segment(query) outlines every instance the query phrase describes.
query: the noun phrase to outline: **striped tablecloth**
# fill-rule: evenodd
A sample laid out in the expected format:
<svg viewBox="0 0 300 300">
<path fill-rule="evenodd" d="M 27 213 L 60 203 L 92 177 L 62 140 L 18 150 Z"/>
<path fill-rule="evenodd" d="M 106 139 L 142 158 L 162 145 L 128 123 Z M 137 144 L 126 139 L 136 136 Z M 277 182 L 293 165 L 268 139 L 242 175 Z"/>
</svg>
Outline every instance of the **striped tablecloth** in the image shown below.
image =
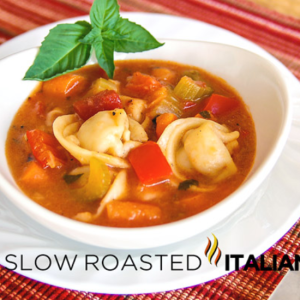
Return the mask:
<svg viewBox="0 0 300 300">
<path fill-rule="evenodd" d="M 276 57 L 300 80 L 300 18 L 292 17 L 275 12 L 261 6 L 252 1 L 244 0 L 118 0 L 122 11 L 134 11 L 164 13 L 192 18 L 222 27 L 238 34 L 256 43 Z M 247 272 L 243 270 L 236 271 L 213 281 L 184 289 L 145 295 L 106 295 L 75 291 L 55 287 L 32 280 L 0 266 L 0 300 L 13 299 L 110 299 L 165 299 L 187 299 L 191 300 L 198 299 L 268 299 L 287 271 L 256 271 L 252 269 Z M 88 14 L 93 0 L 0 0 L 0 44 L 24 32 L 43 25 L 63 19 Z M 300 221 L 298 221 L 285 236 L 265 253 L 265 259 L 270 261 L 274 254 L 280 256 L 287 254 L 292 257 L 296 254 L 300 254 Z"/>
</svg>

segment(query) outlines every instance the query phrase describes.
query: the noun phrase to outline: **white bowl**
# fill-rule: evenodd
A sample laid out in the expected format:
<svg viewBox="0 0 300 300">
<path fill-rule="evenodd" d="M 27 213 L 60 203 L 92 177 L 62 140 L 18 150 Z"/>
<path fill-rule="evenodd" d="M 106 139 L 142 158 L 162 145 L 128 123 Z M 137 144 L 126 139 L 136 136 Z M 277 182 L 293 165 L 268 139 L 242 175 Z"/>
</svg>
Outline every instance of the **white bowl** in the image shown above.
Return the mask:
<svg viewBox="0 0 300 300">
<path fill-rule="evenodd" d="M 103 247 L 119 249 L 138 249 L 155 247 L 169 244 L 186 239 L 208 229 L 228 216 L 238 208 L 258 187 L 270 172 L 279 157 L 287 138 L 291 122 L 291 100 L 284 79 L 276 67 L 270 62 L 264 58 L 242 49 L 227 45 L 205 42 L 166 40 L 166 44 L 160 48 L 142 53 L 130 54 L 116 53 L 115 59 L 147 58 L 169 60 L 200 67 L 224 79 L 237 90 L 249 108 L 254 120 L 257 134 L 257 153 L 253 168 L 246 180 L 236 191 L 218 204 L 203 212 L 183 220 L 164 225 L 142 228 L 111 228 L 82 223 L 58 215 L 42 207 L 24 195 L 16 185 L 10 173 L 5 156 L 5 143 L 8 129 L 17 110 L 36 85 L 36 82 L 22 81 L 25 72 L 32 63 L 38 49 L 30 49 L 8 57 L 0 61 L 0 167 L 0 189 L 14 204 L 39 223 L 65 236 L 85 243 Z"/>
</svg>

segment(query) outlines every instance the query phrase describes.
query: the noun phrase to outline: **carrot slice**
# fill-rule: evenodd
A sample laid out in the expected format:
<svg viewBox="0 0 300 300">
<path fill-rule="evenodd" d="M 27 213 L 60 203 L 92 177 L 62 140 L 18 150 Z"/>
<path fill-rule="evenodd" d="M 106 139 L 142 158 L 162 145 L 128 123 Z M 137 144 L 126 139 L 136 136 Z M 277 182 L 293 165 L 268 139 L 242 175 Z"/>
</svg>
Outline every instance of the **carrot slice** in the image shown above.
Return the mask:
<svg viewBox="0 0 300 300">
<path fill-rule="evenodd" d="M 70 73 L 71 74 L 66 74 L 52 79 L 43 83 L 42 90 L 43 88 L 43 93 L 48 96 L 55 97 L 63 98 L 70 97 L 74 95 L 82 94 L 85 90 L 86 91 L 89 86 L 89 82 L 87 78 L 81 75 L 78 75 Z"/>
<path fill-rule="evenodd" d="M 156 134 L 158 139 L 162 134 L 166 127 L 174 121 L 178 119 L 176 115 L 171 113 L 164 113 L 156 118 Z"/>
<path fill-rule="evenodd" d="M 40 183 L 49 179 L 47 172 L 39 165 L 40 164 L 32 160 L 25 169 L 20 180 L 29 184 L 34 184 L 38 182 Z"/>
<path fill-rule="evenodd" d="M 139 221 L 139 222 L 152 220 L 156 220 L 161 218 L 161 210 L 158 206 L 148 204 L 135 202 L 125 201 L 113 201 L 107 204 L 107 214 L 109 219 L 119 221 Z"/>
</svg>

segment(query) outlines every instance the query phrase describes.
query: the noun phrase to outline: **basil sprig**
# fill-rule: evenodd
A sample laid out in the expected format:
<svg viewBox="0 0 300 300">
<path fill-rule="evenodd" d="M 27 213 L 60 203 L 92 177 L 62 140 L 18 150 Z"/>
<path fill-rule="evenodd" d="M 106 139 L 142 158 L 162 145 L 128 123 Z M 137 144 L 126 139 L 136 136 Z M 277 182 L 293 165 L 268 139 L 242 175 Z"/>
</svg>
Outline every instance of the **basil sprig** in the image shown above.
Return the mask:
<svg viewBox="0 0 300 300">
<path fill-rule="evenodd" d="M 140 52 L 156 48 L 162 46 L 145 28 L 120 16 L 117 0 L 95 0 L 90 11 L 90 16 L 91 24 L 85 21 L 79 21 L 74 24 L 60 24 L 51 30 L 44 40 L 32 66 L 27 71 L 24 78 L 26 80 L 32 80 L 45 81 L 58 76 L 77 69 L 86 64 L 90 57 L 93 49 L 99 64 L 106 72 L 111 79 L 114 73 L 114 51 L 127 53 L 132 52 Z"/>
</svg>

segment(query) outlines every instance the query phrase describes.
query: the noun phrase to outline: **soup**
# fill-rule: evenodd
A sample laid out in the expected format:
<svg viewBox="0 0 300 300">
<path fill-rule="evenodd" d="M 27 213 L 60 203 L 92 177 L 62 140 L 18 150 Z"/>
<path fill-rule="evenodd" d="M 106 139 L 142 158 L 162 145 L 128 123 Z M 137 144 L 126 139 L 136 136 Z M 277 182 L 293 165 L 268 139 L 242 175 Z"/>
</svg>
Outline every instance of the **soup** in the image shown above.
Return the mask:
<svg viewBox="0 0 300 300">
<path fill-rule="evenodd" d="M 256 142 L 254 125 L 249 111 L 235 90 L 223 80 L 195 67 L 165 61 L 147 60 L 117 61 L 114 80 L 110 80 L 99 66 L 92 65 L 39 84 L 17 112 L 8 133 L 6 145 L 7 159 L 15 180 L 24 193 L 40 205 L 61 215 L 81 221 L 104 226 L 123 227 L 139 227 L 163 224 L 186 218 L 205 210 L 219 202 L 238 188 L 245 179 L 254 162 Z"/>
</svg>

